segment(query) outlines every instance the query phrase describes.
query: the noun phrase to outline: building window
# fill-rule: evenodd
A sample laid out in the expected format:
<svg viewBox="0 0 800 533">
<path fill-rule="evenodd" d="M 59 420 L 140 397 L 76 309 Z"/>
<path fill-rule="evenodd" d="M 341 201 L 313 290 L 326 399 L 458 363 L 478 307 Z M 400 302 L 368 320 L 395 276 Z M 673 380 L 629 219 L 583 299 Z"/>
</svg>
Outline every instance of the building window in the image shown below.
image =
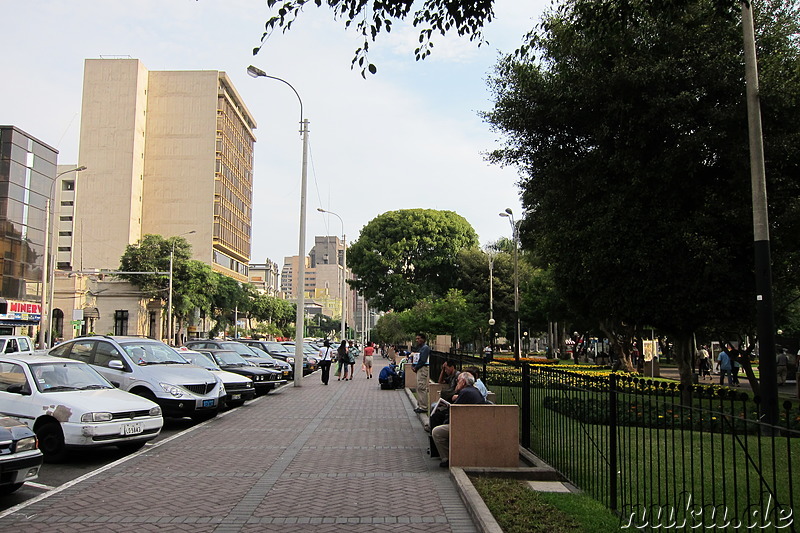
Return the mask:
<svg viewBox="0 0 800 533">
<path fill-rule="evenodd" d="M 74 201 L 61 201 L 61 206 L 68 207 L 74 206 Z"/>
<path fill-rule="evenodd" d="M 73 217 L 71 216 L 60 216 L 60 221 L 65 222 L 71 222 L 73 219 Z"/>
<path fill-rule="evenodd" d="M 62 190 L 65 191 L 73 191 L 75 188 L 75 182 L 72 180 L 63 180 L 62 183 Z"/>
<path fill-rule="evenodd" d="M 114 335 L 123 336 L 128 334 L 128 316 L 129 312 L 126 310 L 116 310 L 114 316 Z"/>
<path fill-rule="evenodd" d="M 59 236 L 63 236 L 65 237 L 72 236 L 72 232 L 70 231 L 59 231 Z"/>
</svg>

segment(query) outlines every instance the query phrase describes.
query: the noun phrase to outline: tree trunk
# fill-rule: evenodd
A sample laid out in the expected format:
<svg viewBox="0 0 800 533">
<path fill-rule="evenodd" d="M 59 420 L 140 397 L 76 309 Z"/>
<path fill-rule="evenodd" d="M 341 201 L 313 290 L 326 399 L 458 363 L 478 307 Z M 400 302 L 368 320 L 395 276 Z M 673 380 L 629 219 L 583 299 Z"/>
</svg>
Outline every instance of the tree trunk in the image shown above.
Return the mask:
<svg viewBox="0 0 800 533">
<path fill-rule="evenodd" d="M 674 337 L 675 340 L 673 353 L 675 361 L 677 364 L 680 377 L 680 382 L 683 386 L 683 390 L 681 396 L 681 403 L 687 406 L 691 405 L 692 399 L 692 387 L 694 383 L 694 369 L 693 362 L 695 358 L 694 342 L 692 333 L 678 334 Z"/>
</svg>

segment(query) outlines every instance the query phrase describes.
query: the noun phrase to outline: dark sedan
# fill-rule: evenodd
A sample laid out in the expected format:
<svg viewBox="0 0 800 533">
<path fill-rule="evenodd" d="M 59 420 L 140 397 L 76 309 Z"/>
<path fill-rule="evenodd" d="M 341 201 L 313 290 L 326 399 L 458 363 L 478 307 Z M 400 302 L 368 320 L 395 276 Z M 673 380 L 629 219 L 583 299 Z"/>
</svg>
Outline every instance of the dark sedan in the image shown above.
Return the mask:
<svg viewBox="0 0 800 533">
<path fill-rule="evenodd" d="M 286 383 L 286 379 L 282 379 L 282 372 L 255 366 L 242 357 L 237 353 L 231 350 L 209 349 L 192 347 L 198 352 L 211 355 L 222 370 L 238 374 L 249 377 L 253 383 L 257 395 L 265 394 L 282 384 Z"/>
<path fill-rule="evenodd" d="M 5 416 L 0 416 L 0 473 L 0 495 L 7 495 L 19 489 L 27 481 L 31 481 L 36 479 L 43 461 L 43 456 L 37 445 L 37 438 L 33 431 L 17 419 Z"/>
</svg>

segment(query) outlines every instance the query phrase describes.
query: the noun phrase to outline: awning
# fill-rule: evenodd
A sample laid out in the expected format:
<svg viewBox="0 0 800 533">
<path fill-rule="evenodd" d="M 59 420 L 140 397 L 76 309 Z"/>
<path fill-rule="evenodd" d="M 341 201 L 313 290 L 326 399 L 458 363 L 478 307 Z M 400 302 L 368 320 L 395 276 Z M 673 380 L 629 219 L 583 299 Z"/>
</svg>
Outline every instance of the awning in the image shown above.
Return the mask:
<svg viewBox="0 0 800 533">
<path fill-rule="evenodd" d="M 39 320 L 24 320 L 14 321 L 4 320 L 0 320 L 0 326 L 13 327 L 25 326 L 30 325 L 39 325 Z"/>
</svg>

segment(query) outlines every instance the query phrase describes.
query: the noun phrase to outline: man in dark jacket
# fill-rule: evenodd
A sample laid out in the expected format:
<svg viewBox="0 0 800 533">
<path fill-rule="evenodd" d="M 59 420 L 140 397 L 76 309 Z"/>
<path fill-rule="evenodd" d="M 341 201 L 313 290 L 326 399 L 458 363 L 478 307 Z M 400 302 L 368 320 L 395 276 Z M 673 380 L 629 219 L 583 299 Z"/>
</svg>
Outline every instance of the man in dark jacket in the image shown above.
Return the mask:
<svg viewBox="0 0 800 533">
<path fill-rule="evenodd" d="M 474 387 L 475 379 L 471 374 L 464 372 L 458 375 L 458 381 L 454 398 L 453 404 L 484 404 L 485 401 L 480 391 Z M 432 432 L 432 436 L 440 456 L 443 460 L 441 461 L 439 466 L 444 468 L 449 467 L 449 438 L 450 434 L 449 415 L 446 423 L 433 428 Z"/>
<path fill-rule="evenodd" d="M 428 397 L 429 365 L 430 349 L 427 343 L 427 338 L 425 334 L 421 333 L 416 335 L 417 346 L 416 351 L 418 354 L 412 368 L 416 374 L 416 385 L 417 407 L 414 412 L 421 413 L 428 413 L 429 402 Z"/>
</svg>

